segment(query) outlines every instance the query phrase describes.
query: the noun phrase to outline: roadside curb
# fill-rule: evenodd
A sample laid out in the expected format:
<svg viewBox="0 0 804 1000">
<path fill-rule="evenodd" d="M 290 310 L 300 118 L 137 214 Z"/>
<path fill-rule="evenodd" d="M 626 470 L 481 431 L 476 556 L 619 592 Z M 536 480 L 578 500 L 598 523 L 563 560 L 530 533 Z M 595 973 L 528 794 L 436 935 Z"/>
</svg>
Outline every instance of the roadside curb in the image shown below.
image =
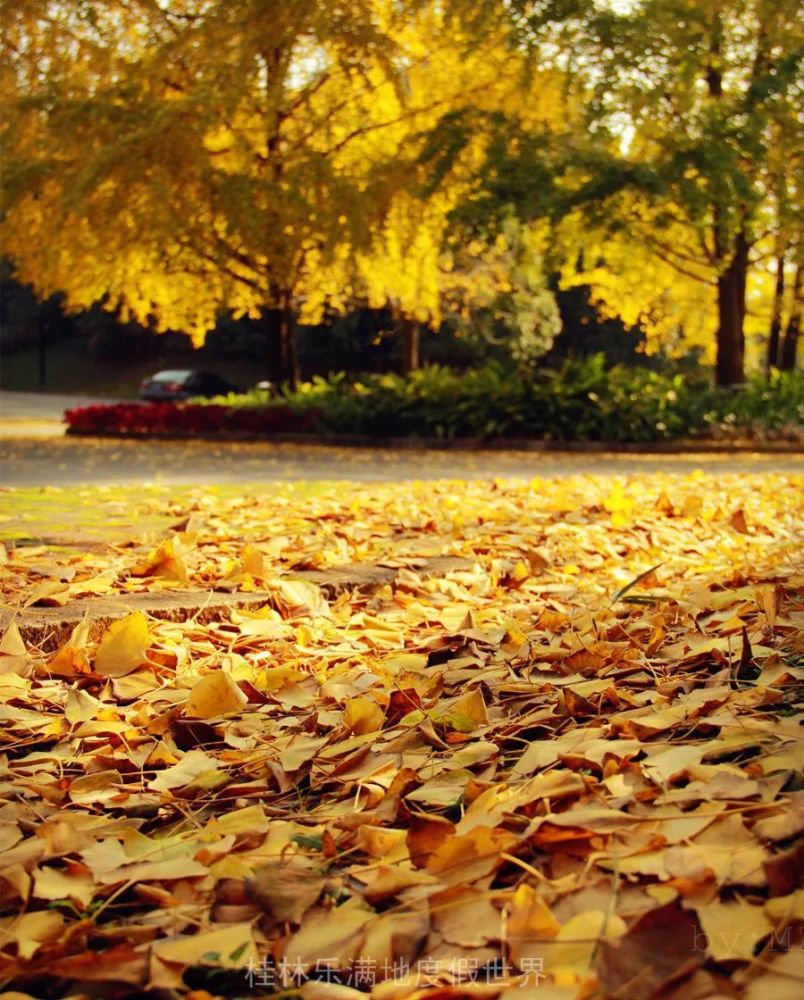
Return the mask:
<svg viewBox="0 0 804 1000">
<path fill-rule="evenodd" d="M 310 446 L 367 448 L 416 451 L 516 451 L 531 452 L 608 454 L 620 452 L 630 454 L 804 454 L 804 442 L 772 441 L 768 442 L 699 440 L 691 439 L 655 442 L 581 441 L 553 441 L 525 438 L 457 438 L 451 439 L 433 438 L 397 437 L 382 438 L 366 435 L 273 434 L 269 435 L 243 434 L 190 434 L 174 435 L 78 431 L 68 428 L 65 436 L 69 438 L 97 438 L 122 440 L 183 441 L 203 441 L 221 443 L 245 443 L 290 444 Z"/>
<path fill-rule="evenodd" d="M 49 437 L 64 437 L 67 432 L 63 422 L 55 419 L 49 418 L 36 419 L 28 418 L 2 417 L 0 421 L 0 439 L 19 439 Z"/>
<path fill-rule="evenodd" d="M 138 610 L 160 621 L 183 622 L 192 619 L 202 624 L 217 620 L 229 620 L 232 610 L 258 608 L 272 602 L 276 593 L 270 590 L 243 592 L 215 590 L 173 590 L 116 595 L 99 598 L 80 598 L 59 607 L 42 607 L 17 610 L 6 607 L 0 608 L 0 628 L 3 632 L 15 621 L 25 643 L 46 652 L 53 652 L 66 642 L 76 626 L 87 620 L 91 640 L 96 641 L 111 623 Z M 423 580 L 471 568 L 471 561 L 462 557 L 442 556 L 425 559 L 410 559 L 395 565 L 360 563 L 325 570 L 299 571 L 276 579 L 288 582 L 300 581 L 317 584 L 329 601 L 347 590 L 361 589 L 372 591 L 384 585 L 397 583 L 401 571 L 407 569 Z"/>
</svg>

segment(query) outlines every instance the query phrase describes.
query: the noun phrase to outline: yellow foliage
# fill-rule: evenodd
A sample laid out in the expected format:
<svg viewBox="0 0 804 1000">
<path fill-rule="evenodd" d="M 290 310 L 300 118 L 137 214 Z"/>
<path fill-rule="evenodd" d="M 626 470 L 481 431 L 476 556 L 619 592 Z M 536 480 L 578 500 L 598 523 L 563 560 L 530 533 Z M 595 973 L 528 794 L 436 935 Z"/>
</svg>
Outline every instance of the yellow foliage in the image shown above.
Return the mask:
<svg viewBox="0 0 804 1000">
<path fill-rule="evenodd" d="M 417 163 L 429 133 L 450 112 L 506 112 L 527 125 L 561 123 L 566 113 L 560 78 L 543 73 L 527 78 L 523 56 L 509 45 L 502 26 L 470 41 L 436 2 L 403 16 L 385 0 L 355 0 L 354 24 L 370 21 L 386 38 L 386 46 L 375 46 L 328 22 L 310 29 L 305 6 L 281 5 L 284 61 L 265 90 L 268 67 L 239 30 L 204 15 L 188 0 L 186 25 L 174 40 L 167 64 L 152 40 L 166 30 L 163 16 L 101 3 L 93 26 L 83 24 L 72 49 L 59 51 L 54 68 L 87 106 L 78 128 L 64 128 L 59 116 L 37 117 L 16 101 L 32 84 L 9 73 L 6 88 L 11 120 L 8 160 L 48 169 L 8 201 L 5 220 L 5 252 L 17 263 L 19 278 L 44 296 L 62 290 L 68 309 L 78 311 L 96 304 L 158 330 L 182 329 L 199 345 L 223 309 L 252 317 L 289 296 L 302 322 L 318 322 L 326 309 L 345 310 L 359 298 L 438 326 L 445 306 L 488 295 L 501 281 L 494 268 L 481 269 L 450 245 L 450 214 L 472 191 L 472 177 L 483 161 L 488 138 L 481 127 L 474 129 L 435 191 L 427 191 L 428 170 Z M 255 20 L 250 32 L 272 38 L 278 23 Z M 211 100 L 206 77 L 218 62 L 227 66 L 215 77 L 215 99 Z M 114 83 L 114 114 L 104 102 L 104 87 Z M 357 73 L 349 48 L 365 44 Z M 233 53 L 243 60 L 241 73 L 229 72 Z M 134 96 L 121 96 L 120 73 Z M 141 101 L 153 105 L 143 123 Z M 108 59 L 89 66 L 100 49 Z"/>
<path fill-rule="evenodd" d="M 146 653 L 152 641 L 145 616 L 140 612 L 135 612 L 111 624 L 101 640 L 96 653 L 94 667 L 96 672 L 107 677 L 121 677 L 134 671 L 146 661 Z"/>
<path fill-rule="evenodd" d="M 559 226 L 559 238 L 568 248 L 561 276 L 562 286 L 590 285 L 592 298 L 602 316 L 621 319 L 626 326 L 640 325 L 646 333 L 648 352 L 696 346 L 711 352 L 717 320 L 713 287 L 717 277 L 714 270 L 695 258 L 696 248 L 691 246 L 689 230 L 681 225 L 664 232 L 659 243 L 650 213 L 641 205 L 635 201 L 610 207 L 612 212 L 625 212 L 628 226 L 615 234 L 593 229 L 578 215 L 567 217 Z M 577 251 L 579 244 L 583 250 L 583 266 L 578 267 Z M 665 250 L 665 245 L 673 246 L 672 254 Z"/>
<path fill-rule="evenodd" d="M 578 212 L 561 221 L 554 234 L 563 251 L 562 287 L 590 285 L 592 299 L 603 317 L 620 318 L 626 326 L 640 325 L 646 334 L 646 352 L 683 352 L 692 347 L 699 348 L 705 361 L 714 362 L 715 334 L 718 326 L 716 287 L 718 271 L 711 257 L 710 234 L 686 220 L 678 206 L 664 204 L 659 210 L 632 194 L 621 194 L 610 200 L 603 213 L 607 219 L 619 218 L 626 224 L 615 233 L 603 226 L 596 228 Z M 746 293 L 747 303 L 745 326 L 748 354 L 753 350 L 759 361 L 770 320 L 775 278 L 761 261 L 772 256 L 771 239 L 767 238 L 754 248 L 760 263 L 749 270 Z M 668 212 L 677 215 L 677 222 L 667 224 Z M 583 266 L 578 266 L 578 248 L 583 249 Z"/>
</svg>

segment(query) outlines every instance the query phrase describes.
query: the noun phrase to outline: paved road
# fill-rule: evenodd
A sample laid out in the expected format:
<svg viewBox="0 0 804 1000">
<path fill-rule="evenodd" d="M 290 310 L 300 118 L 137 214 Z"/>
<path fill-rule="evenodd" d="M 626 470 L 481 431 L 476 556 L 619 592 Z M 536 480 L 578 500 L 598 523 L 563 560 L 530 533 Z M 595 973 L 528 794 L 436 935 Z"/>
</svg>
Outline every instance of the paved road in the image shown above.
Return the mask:
<svg viewBox="0 0 804 1000">
<path fill-rule="evenodd" d="M 385 481 L 511 477 L 561 476 L 582 473 L 615 474 L 642 472 L 674 472 L 684 474 L 700 468 L 710 473 L 804 472 L 804 456 L 791 454 L 703 454 L 665 455 L 544 453 L 490 450 L 456 451 L 332 447 L 261 442 L 245 443 L 176 442 L 59 437 L 41 438 L 7 438 L 0 441 L 0 486 L 63 486 L 75 484 L 126 484 L 137 483 L 192 484 L 338 480 Z"/>
<path fill-rule="evenodd" d="M 79 396 L 57 395 L 53 394 L 4 391 L 0 395 L 0 422 L 8 431 L 9 425 L 23 421 L 39 422 L 54 421 L 59 425 L 64 411 L 70 408 L 114 401 L 112 400 Z M 53 433 L 60 433 L 61 427 L 55 427 Z"/>
<path fill-rule="evenodd" d="M 65 437 L 61 417 L 66 408 L 110 400 L 31 393 L 4 392 L 0 394 L 0 486 L 62 486 L 82 484 L 127 484 L 136 483 L 191 484 L 338 480 L 389 481 L 416 479 L 558 476 L 585 472 L 607 474 L 657 471 L 687 473 L 699 468 L 712 472 L 804 472 L 804 456 L 788 454 L 707 454 L 661 455 L 544 453 L 492 450 L 458 451 L 331 447 L 263 442 L 227 443 L 98 439 Z"/>
</svg>

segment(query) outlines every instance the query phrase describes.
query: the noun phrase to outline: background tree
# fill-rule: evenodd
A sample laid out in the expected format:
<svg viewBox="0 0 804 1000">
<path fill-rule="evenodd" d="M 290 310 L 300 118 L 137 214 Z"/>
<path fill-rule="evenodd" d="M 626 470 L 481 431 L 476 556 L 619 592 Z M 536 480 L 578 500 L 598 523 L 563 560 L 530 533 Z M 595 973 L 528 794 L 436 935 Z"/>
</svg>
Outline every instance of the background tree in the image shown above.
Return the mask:
<svg viewBox="0 0 804 1000">
<path fill-rule="evenodd" d="M 802 55 L 802 36 L 797 23 L 798 5 L 788 0 L 642 0 L 624 6 L 597 0 L 568 0 L 558 3 L 520 1 L 510 5 L 521 38 L 541 64 L 563 72 L 579 94 L 587 115 L 582 127 L 565 136 L 522 136 L 520 127 L 506 122 L 485 173 L 484 215 L 511 203 L 522 218 L 551 217 L 586 233 L 596 252 L 584 255 L 596 273 L 576 280 L 598 284 L 610 309 L 642 298 L 641 318 L 662 316 L 660 326 L 669 325 L 668 307 L 678 314 L 672 325 L 690 331 L 703 314 L 705 328 L 712 316 L 716 379 L 721 385 L 743 381 L 745 368 L 745 331 L 752 268 L 761 267 L 768 252 L 768 202 L 773 196 L 774 166 L 794 158 L 801 146 L 800 89 L 796 74 Z M 565 243 L 565 265 L 574 266 L 580 243 Z M 653 290 L 655 275 L 661 275 L 662 306 Z M 701 293 L 708 287 L 710 306 L 700 311 Z M 770 312 L 767 294 L 762 307 Z"/>
<path fill-rule="evenodd" d="M 163 330 L 184 329 L 200 344 L 221 314 L 262 318 L 275 374 L 292 385 L 299 379 L 294 327 L 364 303 L 390 310 L 405 338 L 405 368 L 415 368 L 420 327 L 437 327 L 445 311 L 489 310 L 491 298 L 534 330 L 550 328 L 548 314 L 525 307 L 528 295 L 548 304 L 534 272 L 561 269 L 566 283 L 586 285 L 605 313 L 645 327 L 648 345 L 712 340 L 719 383 L 743 380 L 746 330 L 768 336 L 768 364 L 793 364 L 800 320 L 800 88 L 796 76 L 802 45 L 792 0 L 642 0 L 622 6 L 603 0 L 450 1 L 322 0 L 177 0 L 168 4 L 144 0 L 71 0 L 55 8 L 46 0 L 4 4 L 4 246 L 20 278 L 44 297 L 60 291 L 73 312 L 99 303 L 121 316 Z M 529 233 L 534 222 L 553 221 L 553 235 L 529 262 L 505 242 L 511 208 Z"/>
<path fill-rule="evenodd" d="M 648 0 L 624 15 L 599 15 L 597 23 L 601 52 L 614 51 L 616 60 L 606 60 L 606 90 L 599 86 L 596 107 L 622 115 L 633 133 L 628 159 L 651 168 L 658 198 L 648 191 L 649 200 L 660 209 L 653 216 L 653 248 L 682 274 L 712 271 L 717 294 L 716 379 L 722 385 L 744 380 L 745 327 L 749 273 L 763 236 L 763 205 L 768 197 L 769 165 L 788 149 L 796 149 L 801 129 L 781 130 L 773 126 L 781 115 L 790 122 L 789 105 L 795 90 L 795 71 L 802 54 L 802 37 L 797 28 L 797 4 L 779 0 L 676 0 L 672 4 Z M 666 237 L 681 226 L 689 235 L 680 243 Z"/>
<path fill-rule="evenodd" d="M 403 343 L 402 368 L 409 373 L 419 366 L 419 339 L 422 328 L 437 329 L 445 316 L 481 308 L 519 279 L 525 269 L 539 273 L 539 291 L 545 291 L 540 258 L 507 261 L 520 275 L 505 272 L 497 240 L 470 239 L 455 219 L 462 204 L 473 197 L 478 175 L 495 134 L 494 122 L 501 116 L 545 127 L 563 119 L 565 108 L 559 80 L 554 74 L 533 72 L 521 47 L 515 45 L 510 23 L 500 13 L 472 23 L 462 5 L 429 4 L 408 21 L 398 40 L 409 58 L 398 116 L 406 122 L 396 133 L 383 132 L 387 166 L 383 168 L 390 192 L 384 213 L 374 222 L 371 243 L 356 254 L 356 284 L 373 308 L 388 307 Z"/>
<path fill-rule="evenodd" d="M 405 339 L 404 367 L 416 368 L 420 325 L 437 327 L 454 282 L 455 239 L 449 215 L 470 192 L 495 115 L 506 114 L 532 123 L 562 114 L 562 102 L 548 76 L 528 77 L 524 53 L 510 45 L 510 23 L 499 15 L 474 22 L 467 30 L 467 6 L 358 0 L 337 6 L 306 0 L 268 5 L 251 0 L 208 3 L 192 0 L 164 6 L 141 1 L 104 0 L 99 4 L 68 3 L 57 25 L 47 4 L 33 2 L 20 7 L 9 31 L 9 71 L 5 79 L 9 124 L 6 136 L 6 250 L 15 260 L 19 276 L 43 294 L 64 289 L 68 308 L 79 310 L 100 302 L 126 320 L 188 331 L 199 344 L 222 311 L 263 318 L 280 378 L 294 385 L 299 375 L 293 327 L 364 300 L 390 309 Z M 436 125 L 472 111 L 475 128 L 434 185 L 428 151 Z M 465 273 L 459 281 L 465 305 L 472 287 Z M 489 268 L 468 270 L 488 280 Z"/>
<path fill-rule="evenodd" d="M 471 241 L 456 255 L 453 284 L 450 293 L 450 311 L 455 326 L 462 334 L 491 347 L 503 347 L 521 369 L 529 368 L 547 353 L 561 328 L 561 318 L 556 297 L 545 272 L 544 259 L 550 232 L 547 226 L 527 226 L 510 217 L 492 242 L 486 245 Z"/>
<path fill-rule="evenodd" d="M 767 173 L 765 212 L 767 218 L 764 261 L 767 287 L 766 295 L 771 296 L 766 355 L 766 368 L 769 373 L 773 367 L 794 367 L 796 353 L 787 334 L 791 330 L 794 340 L 800 303 L 802 240 L 801 221 L 804 210 L 800 197 L 804 188 L 804 163 L 801 145 L 790 141 L 801 134 L 800 119 L 796 107 L 789 103 L 776 108 L 771 126 L 776 136 L 770 152 Z M 772 277 L 773 292 L 769 291 Z"/>
<path fill-rule="evenodd" d="M 267 5 L 250 0 L 204 3 L 190 0 L 165 7 L 145 2 L 67 3 L 57 26 L 47 4 L 25 6 L 13 24 L 6 87 L 6 251 L 15 260 L 21 278 L 43 294 L 62 288 L 71 309 L 87 308 L 99 300 L 126 318 L 190 331 L 199 343 L 223 308 L 240 315 L 263 314 L 277 348 L 279 374 L 293 385 L 299 375 L 293 331 L 296 312 L 306 300 L 324 300 L 317 283 L 331 274 L 326 265 L 366 239 L 373 192 L 371 165 L 350 154 L 350 146 L 366 143 L 366 108 L 375 112 L 370 128 L 381 130 L 394 124 L 380 109 L 386 81 L 400 87 L 399 55 L 393 39 L 394 20 L 403 7 L 359 0 L 336 6 L 305 0 Z"/>
</svg>

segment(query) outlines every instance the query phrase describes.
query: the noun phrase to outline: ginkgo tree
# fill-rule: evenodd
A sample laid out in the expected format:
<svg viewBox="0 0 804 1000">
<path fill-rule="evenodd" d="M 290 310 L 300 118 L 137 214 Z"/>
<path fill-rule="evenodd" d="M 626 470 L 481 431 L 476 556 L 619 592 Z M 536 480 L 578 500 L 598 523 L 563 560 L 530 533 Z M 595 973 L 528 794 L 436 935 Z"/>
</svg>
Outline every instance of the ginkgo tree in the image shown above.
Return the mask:
<svg viewBox="0 0 804 1000">
<path fill-rule="evenodd" d="M 635 313 L 655 329 L 682 326 L 711 342 L 718 384 L 740 383 L 744 380 L 746 332 L 760 315 L 767 331 L 772 309 L 764 263 L 770 253 L 769 236 L 774 229 L 781 237 L 784 275 L 792 291 L 784 297 L 794 343 L 801 291 L 794 275 L 801 220 L 792 209 L 801 188 L 800 84 L 796 73 L 803 55 L 797 5 L 793 0 L 637 0 L 580 0 L 559 4 L 512 0 L 509 9 L 522 41 L 543 64 L 563 71 L 579 91 L 586 112 L 583 127 L 571 131 L 567 142 L 545 142 L 543 132 L 523 136 L 517 124 L 505 123 L 491 161 L 484 166 L 487 211 L 513 206 L 521 218 L 551 217 L 575 231 L 564 262 L 572 270 L 581 250 L 606 307 Z M 769 204 L 775 199 L 780 206 L 779 221 L 769 223 Z"/>
<path fill-rule="evenodd" d="M 612 217 L 653 257 L 678 273 L 682 286 L 689 280 L 708 283 L 714 316 L 715 372 L 718 384 L 741 383 L 745 374 L 745 342 L 752 269 L 762 260 L 765 218 L 774 161 L 796 154 L 801 129 L 792 110 L 797 99 L 796 70 L 802 55 L 801 35 L 796 23 L 798 5 L 787 0 L 684 0 L 671 4 L 655 0 L 641 0 L 623 7 L 593 3 L 593 57 L 602 75 L 591 110 L 618 124 L 624 144 L 625 197 L 618 195 L 608 203 Z"/>
<path fill-rule="evenodd" d="M 598 313 L 607 318 L 619 317 L 626 326 L 638 326 L 645 334 L 645 350 L 651 354 L 659 352 L 671 355 L 697 348 L 711 362 L 717 327 L 717 317 L 714 294 L 716 281 L 714 272 L 685 251 L 689 236 L 683 227 L 678 226 L 663 234 L 678 256 L 672 260 L 652 241 L 658 230 L 650 207 L 629 191 L 607 200 L 604 219 L 597 225 L 591 223 L 588 210 L 569 212 L 554 229 L 554 248 L 559 247 L 560 276 L 562 287 L 587 286 Z M 612 226 L 611 219 L 627 217 L 631 220 L 627 226 Z M 678 255 L 686 255 L 683 265 Z"/>
<path fill-rule="evenodd" d="M 481 21 L 482 31 L 461 30 L 462 23 L 439 5 L 432 5 L 409 22 L 402 36 L 410 60 L 403 99 L 389 93 L 387 99 L 401 101 L 397 114 L 406 124 L 393 135 L 383 131 L 382 143 L 397 142 L 389 171 L 390 195 L 383 214 L 375 220 L 370 243 L 355 254 L 355 285 L 374 307 L 388 307 L 403 338 L 403 368 L 409 372 L 417 367 L 421 326 L 437 329 L 446 315 L 461 316 L 487 308 L 498 296 L 511 293 L 536 299 L 548 309 L 541 321 L 533 310 L 523 323 L 530 338 L 537 326 L 552 331 L 545 338 L 547 345 L 555 332 L 553 296 L 547 292 L 539 241 L 545 233 L 542 227 L 517 226 L 511 218 L 499 232 L 471 233 L 459 222 L 463 205 L 474 198 L 499 117 L 545 131 L 563 131 L 580 110 L 566 89 L 564 74 L 534 69 L 524 49 L 513 44 L 509 21 L 502 17 Z M 456 135 L 449 137 L 451 124 L 459 127 Z"/>
<path fill-rule="evenodd" d="M 160 330 L 183 328 L 200 344 L 222 311 L 265 318 L 280 377 L 293 386 L 299 374 L 293 329 L 297 320 L 318 322 L 326 308 L 344 309 L 360 301 L 390 307 L 406 337 L 406 367 L 415 367 L 419 324 L 437 326 L 455 279 L 451 214 L 470 190 L 489 133 L 480 127 L 435 184 L 422 157 L 439 122 L 460 111 L 528 116 L 533 120 L 563 113 L 549 78 L 527 79 L 524 54 L 510 45 L 508 21 L 498 16 L 464 31 L 466 6 L 360 0 L 336 6 L 312 0 L 271 4 L 182 0 L 178 3 L 64 3 L 57 21 L 49 4 L 31 1 L 7 15 L 5 247 L 20 276 L 41 294 L 62 291 L 69 309 L 84 309 L 96 303 Z M 465 302 L 471 284 L 464 273 L 459 280 Z M 488 298 L 488 288 L 480 281 L 478 295 Z"/>
<path fill-rule="evenodd" d="M 222 3 L 123 4 L 110 0 L 97 4 L 65 4 L 56 27 L 48 4 L 21 8 L 8 46 L 12 54 L 6 78 L 7 100 L 6 252 L 16 261 L 20 277 L 41 292 L 63 290 L 69 308 L 85 308 L 97 301 L 143 323 L 188 329 L 199 343 L 221 310 L 268 315 L 276 327 L 280 372 L 293 383 L 298 373 L 292 329 L 294 310 L 317 275 L 311 262 L 359 239 L 364 217 L 357 207 L 370 197 L 367 171 L 349 172 L 337 154 L 364 133 L 359 106 L 373 97 L 366 67 L 383 78 L 395 76 L 391 31 L 395 8 L 366 0 L 333 7 L 312 1 L 266 5 L 244 0 Z"/>
</svg>

